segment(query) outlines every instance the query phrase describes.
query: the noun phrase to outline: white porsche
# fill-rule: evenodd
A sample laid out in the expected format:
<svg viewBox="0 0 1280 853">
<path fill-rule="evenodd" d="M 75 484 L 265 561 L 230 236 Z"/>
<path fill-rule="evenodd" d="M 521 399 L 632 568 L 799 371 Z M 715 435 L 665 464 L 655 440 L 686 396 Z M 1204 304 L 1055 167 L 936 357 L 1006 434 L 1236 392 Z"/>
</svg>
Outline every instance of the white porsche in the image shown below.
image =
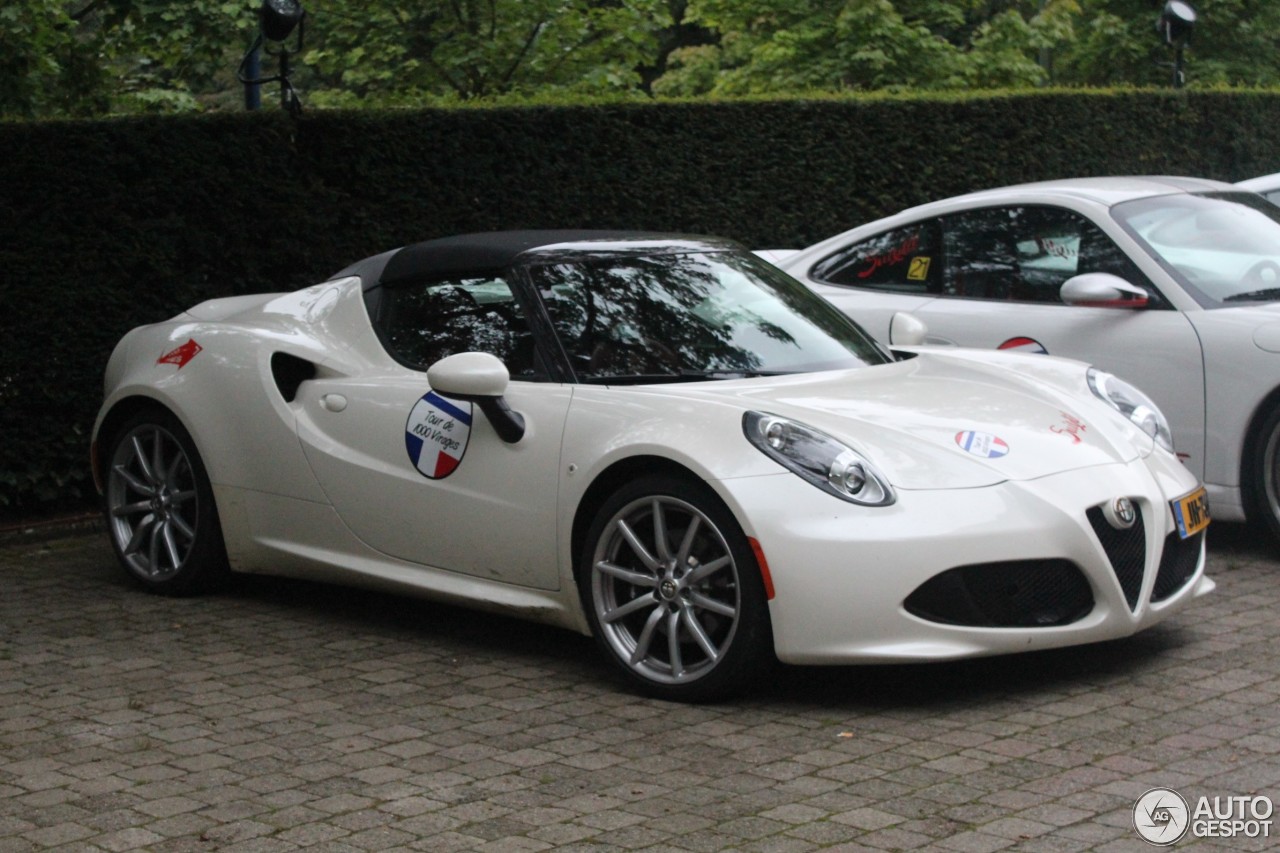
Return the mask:
<svg viewBox="0 0 1280 853">
<path fill-rule="evenodd" d="M 1262 195 L 1274 204 L 1280 204 L 1280 173 L 1273 173 L 1237 182 L 1234 186 Z"/>
<path fill-rule="evenodd" d="M 591 634 L 631 683 L 651 694 L 684 701 L 720 697 L 744 688 L 773 662 L 834 663 L 930 660 L 1049 648 L 1126 636 L 1160 621 L 1214 587 L 1204 573 L 1205 490 L 1171 452 L 1167 424 L 1150 400 L 1114 376 L 1068 360 L 964 350 L 885 349 L 803 285 L 731 243 L 711 239 L 605 232 L 507 232 L 440 239 L 382 253 L 299 292 L 218 299 L 125 335 L 109 360 L 92 453 L 112 543 L 127 573 L 152 591 L 177 594 L 206 588 L 232 570 L 364 584 L 520 616 Z"/>
<path fill-rule="evenodd" d="M 928 343 L 1046 353 L 1084 360 L 1128 380 L 1150 395 L 1169 417 L 1178 455 L 1206 485 L 1216 520 L 1258 519 L 1280 539 L 1280 209 L 1253 193 L 1227 183 L 1179 177 L 1112 177 L 1050 181 L 983 191 L 927 204 L 860 226 L 775 261 L 887 343 L 893 314 L 912 311 L 928 328 Z"/>
</svg>

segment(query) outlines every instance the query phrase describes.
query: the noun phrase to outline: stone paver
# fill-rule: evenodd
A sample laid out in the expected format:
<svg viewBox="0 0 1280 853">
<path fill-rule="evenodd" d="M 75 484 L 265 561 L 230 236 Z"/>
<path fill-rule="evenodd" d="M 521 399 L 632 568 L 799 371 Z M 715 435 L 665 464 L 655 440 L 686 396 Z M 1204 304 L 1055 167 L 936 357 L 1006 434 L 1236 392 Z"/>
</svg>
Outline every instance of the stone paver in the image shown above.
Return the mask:
<svg viewBox="0 0 1280 853">
<path fill-rule="evenodd" d="M 224 594 L 169 600 L 139 592 L 121 574 L 101 533 L 44 541 L 0 541 L 0 851 L 685 851 L 940 850 L 1147 850 L 1130 825 L 1135 798 L 1152 787 L 1172 787 L 1189 796 L 1280 795 L 1280 553 L 1247 528 L 1220 524 L 1212 530 L 1210 567 L 1219 591 L 1164 625 L 1131 639 L 1091 647 L 940 665 L 784 669 L 752 695 L 729 704 L 689 707 L 638 698 L 622 688 L 587 637 L 411 599 L 281 579 L 243 578 Z M 1274 841 L 1185 839 L 1182 848 L 1264 851 Z"/>
</svg>

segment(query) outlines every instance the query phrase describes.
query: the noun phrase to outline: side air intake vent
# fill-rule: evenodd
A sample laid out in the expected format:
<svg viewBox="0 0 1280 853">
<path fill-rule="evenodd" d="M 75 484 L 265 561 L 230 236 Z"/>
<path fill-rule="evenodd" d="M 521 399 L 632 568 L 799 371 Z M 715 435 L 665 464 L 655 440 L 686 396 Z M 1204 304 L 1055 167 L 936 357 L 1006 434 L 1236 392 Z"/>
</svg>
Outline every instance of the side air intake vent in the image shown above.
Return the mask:
<svg viewBox="0 0 1280 853">
<path fill-rule="evenodd" d="M 301 383 L 315 377 L 316 369 L 314 364 L 306 360 L 281 352 L 272 354 L 271 363 L 272 374 L 279 392 L 286 402 L 291 402 L 295 399 L 299 387 Z"/>
</svg>

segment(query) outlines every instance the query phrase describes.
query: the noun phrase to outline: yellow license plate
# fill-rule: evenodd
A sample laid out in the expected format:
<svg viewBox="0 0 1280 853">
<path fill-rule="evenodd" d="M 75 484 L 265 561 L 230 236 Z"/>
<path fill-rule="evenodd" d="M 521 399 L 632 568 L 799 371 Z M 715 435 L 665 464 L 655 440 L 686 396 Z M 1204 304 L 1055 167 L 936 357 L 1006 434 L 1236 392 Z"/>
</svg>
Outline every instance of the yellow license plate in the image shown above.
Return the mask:
<svg viewBox="0 0 1280 853">
<path fill-rule="evenodd" d="M 1210 514 L 1206 490 L 1202 487 L 1185 496 L 1174 500 L 1170 502 L 1175 522 L 1180 537 L 1184 539 L 1191 537 L 1205 528 L 1210 522 Z"/>
</svg>

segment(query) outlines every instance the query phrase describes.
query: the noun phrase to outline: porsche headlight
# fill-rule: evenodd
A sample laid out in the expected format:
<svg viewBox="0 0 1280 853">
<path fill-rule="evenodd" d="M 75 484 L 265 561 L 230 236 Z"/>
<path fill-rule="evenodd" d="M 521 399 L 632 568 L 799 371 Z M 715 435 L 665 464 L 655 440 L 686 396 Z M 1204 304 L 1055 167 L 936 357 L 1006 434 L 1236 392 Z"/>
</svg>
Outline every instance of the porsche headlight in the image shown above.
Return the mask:
<svg viewBox="0 0 1280 853">
<path fill-rule="evenodd" d="M 897 498 L 888 482 L 865 457 L 837 440 L 813 428 L 789 419 L 765 413 L 748 411 L 743 416 L 743 429 L 748 440 L 765 454 L 810 483 L 841 499 L 862 505 L 881 506 L 892 504 Z"/>
<path fill-rule="evenodd" d="M 1173 452 L 1173 442 L 1169 425 L 1164 415 L 1149 397 L 1132 385 L 1111 374 L 1091 367 L 1087 372 L 1087 381 L 1094 394 L 1117 410 L 1169 452 Z"/>
</svg>

